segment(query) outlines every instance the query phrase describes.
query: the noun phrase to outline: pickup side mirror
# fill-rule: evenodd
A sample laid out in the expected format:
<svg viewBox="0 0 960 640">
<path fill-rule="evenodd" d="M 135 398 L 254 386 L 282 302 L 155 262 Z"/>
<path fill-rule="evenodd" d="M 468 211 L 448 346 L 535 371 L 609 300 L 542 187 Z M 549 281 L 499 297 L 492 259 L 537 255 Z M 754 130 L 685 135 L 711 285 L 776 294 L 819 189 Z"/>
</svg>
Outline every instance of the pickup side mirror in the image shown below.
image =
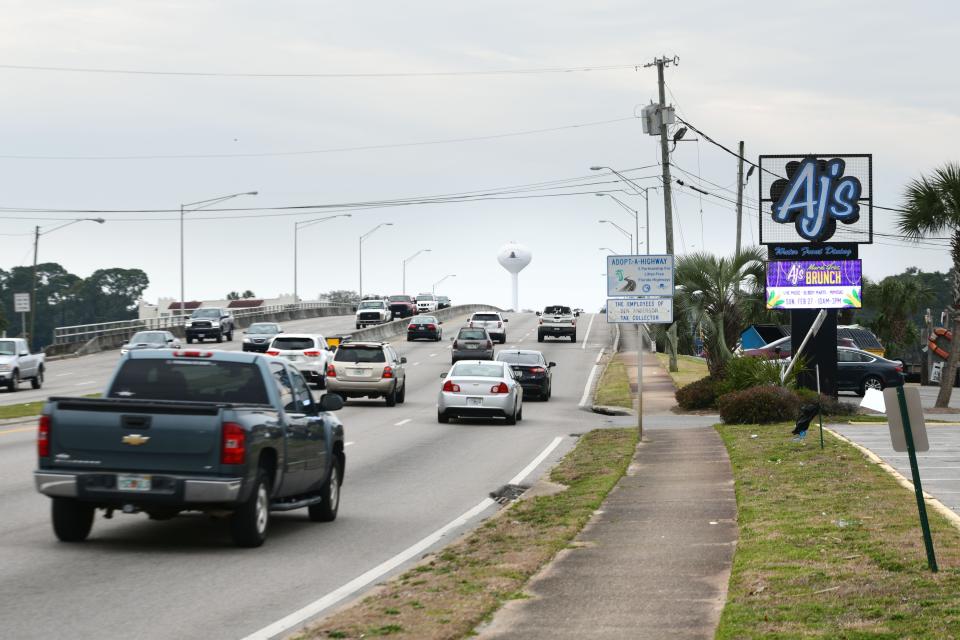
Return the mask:
<svg viewBox="0 0 960 640">
<path fill-rule="evenodd" d="M 556 362 L 549 362 L 548 364 L 548 368 L 552 368 L 557 366 Z"/>
<path fill-rule="evenodd" d="M 580 316 L 580 312 L 575 312 L 574 315 L 575 317 L 579 317 Z"/>
<path fill-rule="evenodd" d="M 325 411 L 336 411 L 340 409 L 344 406 L 344 401 L 342 397 L 335 393 L 326 392 L 320 399 L 319 404 L 320 410 Z"/>
<path fill-rule="evenodd" d="M 506 323 L 507 322 L 509 322 L 509 319 L 507 318 L 503 318 L 502 321 Z"/>
<path fill-rule="evenodd" d="M 28 356 L 30 355 L 29 351 L 23 351 L 19 353 L 19 356 L 24 357 L 24 356 Z"/>
<path fill-rule="evenodd" d="M 540 311 L 536 311 L 538 312 L 535 312 L 536 316 L 541 316 L 541 312 Z"/>
<path fill-rule="evenodd" d="M 400 359 L 400 363 L 402 364 L 406 364 L 407 362 L 407 358 L 405 357 L 401 357 Z"/>
</svg>

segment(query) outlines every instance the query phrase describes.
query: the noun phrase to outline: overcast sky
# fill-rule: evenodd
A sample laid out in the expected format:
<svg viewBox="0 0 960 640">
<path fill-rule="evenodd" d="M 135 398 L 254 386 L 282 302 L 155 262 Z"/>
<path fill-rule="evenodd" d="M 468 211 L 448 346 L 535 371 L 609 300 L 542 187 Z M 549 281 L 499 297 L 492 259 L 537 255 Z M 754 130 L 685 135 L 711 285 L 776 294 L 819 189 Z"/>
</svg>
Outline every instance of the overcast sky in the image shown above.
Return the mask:
<svg viewBox="0 0 960 640">
<path fill-rule="evenodd" d="M 873 153 L 876 204 L 898 206 L 907 181 L 957 156 L 960 136 L 960 86 L 955 80 L 960 50 L 960 9 L 955 2 L 808 2 L 775 12 L 769 2 L 456 2 L 176 1 L 4 0 L 0 22 L 0 65 L 241 74 L 390 74 L 641 65 L 660 55 L 679 56 L 679 65 L 667 69 L 668 97 L 682 116 L 727 146 L 745 139 L 748 158 L 763 153 Z M 180 204 L 255 189 L 260 195 L 231 201 L 237 207 L 271 207 L 359 202 L 487 190 L 587 176 L 593 164 L 635 169 L 659 162 L 658 139 L 644 135 L 633 111 L 656 97 L 656 71 L 640 67 L 567 73 L 321 78 L 190 77 L 0 69 L 0 208 L 177 209 Z M 510 305 L 509 276 L 495 261 L 499 247 L 512 239 L 532 249 L 533 263 L 521 274 L 521 307 L 539 307 L 552 302 L 598 309 L 605 297 L 603 246 L 626 252 L 627 240 L 601 217 L 632 229 L 632 218 L 611 201 L 590 194 L 599 185 L 558 191 L 586 191 L 586 195 L 498 200 L 358 210 L 352 216 L 301 230 L 300 295 L 308 299 L 330 289 L 357 289 L 357 237 L 380 222 L 393 222 L 364 242 L 364 290 L 388 295 L 400 291 L 402 259 L 422 248 L 433 249 L 408 265 L 408 293 L 424 291 L 446 274 L 455 273 L 439 290 L 457 301 Z M 326 215 L 315 211 L 297 215 L 209 221 L 226 213 L 189 214 L 187 224 L 187 298 L 214 299 L 231 290 L 251 289 L 264 298 L 293 290 L 293 222 Z M 57 261 L 81 277 L 105 267 L 140 267 L 151 277 L 146 298 L 179 297 L 179 241 L 177 213 L 114 213 L 103 226 L 84 222 L 41 238 L 40 261 Z M 713 197 L 676 192 L 675 251 L 733 252 L 734 205 Z M 736 159 L 703 140 L 679 144 L 672 160 L 719 196 L 734 198 Z M 861 251 L 866 275 L 879 278 L 913 266 L 944 270 L 949 264 L 947 249 L 885 240 Z M 556 131 L 455 143 L 278 156 L 101 160 L 14 159 L 8 156 L 176 156 L 286 153 L 461 139 L 563 127 Z M 33 243 L 30 235 L 2 235 L 0 269 L 30 263 Z M 662 200 L 651 191 L 651 250 L 664 251 Z M 1 234 L 29 234 L 36 223 L 51 229 L 57 222 L 7 219 L 0 219 Z M 756 183 L 751 181 L 745 242 L 756 237 Z M 896 214 L 877 210 L 875 229 L 892 233 Z M 0 216 L 74 218 L 78 215 L 3 211 Z M 630 175 L 655 176 L 657 166 Z"/>
</svg>

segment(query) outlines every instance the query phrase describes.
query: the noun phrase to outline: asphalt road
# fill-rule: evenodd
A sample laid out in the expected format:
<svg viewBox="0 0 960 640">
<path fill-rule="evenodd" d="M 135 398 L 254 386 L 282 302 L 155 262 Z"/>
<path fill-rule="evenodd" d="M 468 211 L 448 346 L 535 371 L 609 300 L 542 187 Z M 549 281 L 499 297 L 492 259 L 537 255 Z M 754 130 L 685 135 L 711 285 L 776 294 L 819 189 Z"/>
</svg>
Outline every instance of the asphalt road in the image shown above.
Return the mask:
<svg viewBox="0 0 960 640">
<path fill-rule="evenodd" d="M 225 523 L 198 514 L 155 523 L 143 515 L 117 515 L 110 521 L 99 515 L 89 541 L 76 545 L 57 543 L 49 526 L 49 501 L 35 492 L 31 475 L 35 463 L 33 426 L 0 427 L 0 552 L 0 635 L 12 638 L 226 638 L 269 637 L 273 623 L 300 610 L 314 614 L 341 597 L 355 597 L 367 587 L 400 570 L 496 511 L 487 493 L 527 472 L 523 483 L 532 482 L 575 444 L 574 435 L 608 423 L 603 417 L 577 410 L 599 351 L 608 343 L 609 329 L 602 317 L 581 316 L 578 344 L 550 340 L 538 347 L 556 363 L 552 401 L 526 403 L 523 421 L 514 427 L 489 422 L 437 424 L 435 403 L 441 374 L 449 368 L 449 343 L 394 341 L 399 353 L 408 357 L 407 403 L 390 409 L 375 401 L 353 401 L 338 414 L 345 425 L 348 461 L 339 519 L 333 523 L 311 523 L 304 512 L 275 514 L 268 542 L 261 549 L 245 550 L 232 547 Z M 93 386 L 51 385 L 51 392 L 92 392 L 117 355 L 113 353 L 63 363 L 63 373 L 84 371 Z M 535 315 L 511 313 L 507 346 L 537 348 Z M 330 332 L 337 319 L 308 320 L 299 328 Z M 449 333 L 459 322 L 445 323 Z"/>
</svg>

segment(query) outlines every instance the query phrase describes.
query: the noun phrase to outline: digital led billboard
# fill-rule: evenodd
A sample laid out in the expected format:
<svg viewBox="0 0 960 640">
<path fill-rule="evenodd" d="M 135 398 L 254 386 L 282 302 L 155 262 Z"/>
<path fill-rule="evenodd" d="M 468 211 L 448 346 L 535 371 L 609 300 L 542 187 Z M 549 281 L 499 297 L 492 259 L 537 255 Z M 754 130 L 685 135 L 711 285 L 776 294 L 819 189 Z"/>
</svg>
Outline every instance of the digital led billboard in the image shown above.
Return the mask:
<svg viewBox="0 0 960 640">
<path fill-rule="evenodd" d="M 860 260 L 820 260 L 794 261 L 786 260 L 766 262 L 766 308 L 771 309 L 825 309 L 862 308 L 861 292 L 862 265 Z"/>
</svg>

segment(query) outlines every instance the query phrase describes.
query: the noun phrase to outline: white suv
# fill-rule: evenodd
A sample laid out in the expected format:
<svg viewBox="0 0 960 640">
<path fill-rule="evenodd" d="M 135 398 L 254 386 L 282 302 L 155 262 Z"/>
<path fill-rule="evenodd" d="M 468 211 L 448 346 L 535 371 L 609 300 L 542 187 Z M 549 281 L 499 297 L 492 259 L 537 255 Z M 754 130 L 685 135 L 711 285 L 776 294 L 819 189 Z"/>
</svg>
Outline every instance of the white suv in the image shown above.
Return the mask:
<svg viewBox="0 0 960 640">
<path fill-rule="evenodd" d="M 438 307 L 438 300 L 433 294 L 427 293 L 421 293 L 416 298 L 417 309 L 418 313 L 427 313 L 437 311 Z"/>
<path fill-rule="evenodd" d="M 356 329 L 360 329 L 367 326 L 383 324 L 391 321 L 393 315 L 389 308 L 387 300 L 362 300 L 358 305 L 356 315 Z"/>
<path fill-rule="evenodd" d="M 468 322 L 468 327 L 475 328 L 482 328 L 486 329 L 491 338 L 502 344 L 506 342 L 506 332 L 505 323 L 509 321 L 498 312 L 477 312 L 473 314 Z"/>
<path fill-rule="evenodd" d="M 333 352 L 329 347 L 324 336 L 316 334 L 282 334 L 274 337 L 267 351 L 267 355 L 282 358 L 288 361 L 305 377 L 307 381 L 315 384 L 321 389 L 325 388 L 327 367 L 333 358 Z"/>
</svg>

